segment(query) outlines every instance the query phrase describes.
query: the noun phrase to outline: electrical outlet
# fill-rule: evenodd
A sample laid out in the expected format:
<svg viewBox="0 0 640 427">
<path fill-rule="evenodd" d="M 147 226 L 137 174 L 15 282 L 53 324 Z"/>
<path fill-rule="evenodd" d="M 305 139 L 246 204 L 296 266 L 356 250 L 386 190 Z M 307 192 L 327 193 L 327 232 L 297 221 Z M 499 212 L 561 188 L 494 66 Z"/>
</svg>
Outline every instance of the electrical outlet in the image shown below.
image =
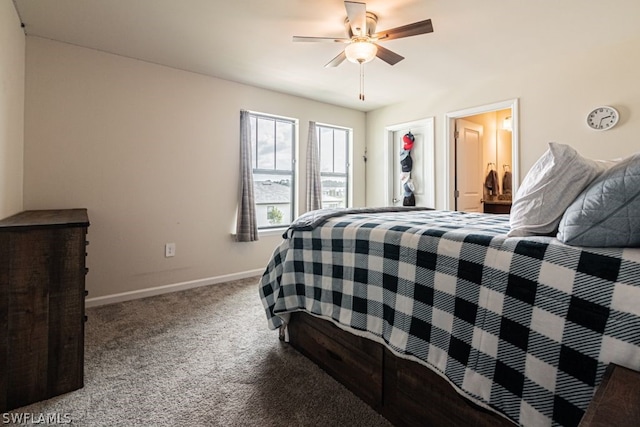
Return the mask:
<svg viewBox="0 0 640 427">
<path fill-rule="evenodd" d="M 171 257 L 175 256 L 176 252 L 176 247 L 175 243 L 167 243 L 165 246 L 165 257 Z"/>
</svg>

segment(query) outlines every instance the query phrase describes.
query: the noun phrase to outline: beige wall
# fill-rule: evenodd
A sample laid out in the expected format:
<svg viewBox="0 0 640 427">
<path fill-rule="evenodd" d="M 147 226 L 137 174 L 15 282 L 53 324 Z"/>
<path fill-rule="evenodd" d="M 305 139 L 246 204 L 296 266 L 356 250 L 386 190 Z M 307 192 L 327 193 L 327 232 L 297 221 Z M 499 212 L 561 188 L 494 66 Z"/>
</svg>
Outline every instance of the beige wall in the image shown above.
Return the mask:
<svg viewBox="0 0 640 427">
<path fill-rule="evenodd" d="M 268 235 L 256 243 L 235 243 L 230 235 L 235 219 L 238 172 L 238 115 L 241 108 L 298 118 L 300 139 L 299 166 L 304 167 L 307 122 L 311 120 L 354 128 L 354 205 L 382 206 L 384 147 L 385 126 L 434 116 L 436 120 L 436 208 L 444 205 L 445 113 L 515 98 L 520 100 L 520 179 L 552 141 L 571 144 L 587 157 L 612 158 L 639 151 L 640 112 L 640 61 L 634 53 L 640 51 L 640 40 L 634 40 L 591 55 L 567 56 L 563 62 L 543 63 L 485 81 L 466 82 L 368 113 L 364 113 L 39 38 L 27 37 L 24 154 L 24 209 L 87 207 L 91 220 L 88 264 L 91 270 L 86 283 L 93 297 L 108 295 L 262 269 L 281 237 Z M 613 105 L 622 113 L 619 125 L 609 132 L 593 132 L 585 126 L 585 116 L 592 107 L 603 104 Z M 164 259 L 164 243 L 176 242 L 178 256 Z M 3 177 L 0 189 L 16 191 L 17 186 Z M 365 131 L 368 158 L 366 173 L 362 157 L 365 146 Z M 21 177 L 19 148 L 13 156 Z M 3 8 L 3 19 L 16 21 Z M 299 186 L 300 202 L 304 207 L 303 186 Z M 7 150 L 6 137 L 2 135 L 1 150 Z M 20 38 L 8 46 L 20 48 Z M 23 102 L 19 95 L 10 105 Z M 6 206 L 4 194 L 0 200 Z"/>
<path fill-rule="evenodd" d="M 16 213 L 23 209 L 23 156 L 24 122 L 25 46 L 25 36 L 18 17 L 12 2 L 8 1 L 0 1 L 0 219 Z"/>
<path fill-rule="evenodd" d="M 640 40 L 636 39 L 583 55 L 566 55 L 564 60 L 538 64 L 534 67 L 522 68 L 509 74 L 497 75 L 492 80 L 463 82 L 454 87 L 443 88 L 437 93 L 423 94 L 405 102 L 367 113 L 367 204 L 371 206 L 384 205 L 383 196 L 374 190 L 382 186 L 384 158 L 384 128 L 395 123 L 410 121 L 426 117 L 435 117 L 436 149 L 436 208 L 444 208 L 445 154 L 448 142 L 444 134 L 445 114 L 452 112 L 511 99 L 519 98 L 520 140 L 520 174 L 522 178 L 541 154 L 547 149 L 547 143 L 553 141 L 572 145 L 585 156 L 595 158 L 614 158 L 640 151 L 640 85 L 637 80 L 640 73 Z M 617 127 L 605 132 L 592 131 L 586 125 L 585 119 L 591 108 L 602 104 L 615 106 L 622 116 Z"/>
<path fill-rule="evenodd" d="M 235 221 L 239 171 L 239 110 L 246 109 L 299 119 L 300 150 L 299 155 L 300 176 L 304 177 L 308 120 L 354 128 L 354 205 L 364 206 L 364 154 L 365 114 L 317 102 L 39 38 L 27 37 L 26 57 L 25 208 L 36 209 L 86 207 L 90 216 L 87 287 L 91 298 L 208 278 L 214 278 L 264 268 L 274 248 L 282 240 L 280 235 L 265 236 L 255 243 L 235 243 L 231 234 Z M 168 242 L 176 242 L 176 257 L 164 258 L 164 244 Z M 298 191 L 303 196 L 303 185 Z"/>
</svg>

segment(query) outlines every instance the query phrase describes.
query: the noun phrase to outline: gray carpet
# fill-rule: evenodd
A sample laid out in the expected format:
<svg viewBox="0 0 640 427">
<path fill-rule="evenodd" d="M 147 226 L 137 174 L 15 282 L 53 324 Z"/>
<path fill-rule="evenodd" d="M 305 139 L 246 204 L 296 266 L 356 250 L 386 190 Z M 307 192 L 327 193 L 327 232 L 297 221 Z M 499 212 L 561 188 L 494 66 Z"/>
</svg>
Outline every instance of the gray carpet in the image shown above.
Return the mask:
<svg viewBox="0 0 640 427">
<path fill-rule="evenodd" d="M 279 341 L 277 331 L 269 331 L 258 293 L 258 277 L 106 306 L 88 309 L 85 339 L 85 385 L 83 389 L 14 410 L 15 413 L 54 414 L 71 418 L 74 426 L 343 426 L 348 425 L 373 426 L 390 426 L 388 422 L 314 364 L 286 344 Z"/>
</svg>

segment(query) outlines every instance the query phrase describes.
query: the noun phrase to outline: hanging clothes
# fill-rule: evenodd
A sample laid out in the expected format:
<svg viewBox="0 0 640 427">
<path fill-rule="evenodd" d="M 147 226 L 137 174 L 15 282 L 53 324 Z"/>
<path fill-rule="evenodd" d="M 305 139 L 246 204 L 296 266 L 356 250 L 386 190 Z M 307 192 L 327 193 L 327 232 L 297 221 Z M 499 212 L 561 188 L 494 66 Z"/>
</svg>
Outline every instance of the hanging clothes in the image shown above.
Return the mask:
<svg viewBox="0 0 640 427">
<path fill-rule="evenodd" d="M 489 166 L 489 171 L 485 179 L 485 183 L 484 184 L 488 192 L 488 195 L 499 195 L 499 184 L 497 172 L 495 170 L 492 166 L 494 164 L 490 163 Z"/>
<path fill-rule="evenodd" d="M 503 194 L 512 194 L 512 174 L 511 172 L 507 170 L 504 174 L 502 183 L 503 189 Z"/>
</svg>

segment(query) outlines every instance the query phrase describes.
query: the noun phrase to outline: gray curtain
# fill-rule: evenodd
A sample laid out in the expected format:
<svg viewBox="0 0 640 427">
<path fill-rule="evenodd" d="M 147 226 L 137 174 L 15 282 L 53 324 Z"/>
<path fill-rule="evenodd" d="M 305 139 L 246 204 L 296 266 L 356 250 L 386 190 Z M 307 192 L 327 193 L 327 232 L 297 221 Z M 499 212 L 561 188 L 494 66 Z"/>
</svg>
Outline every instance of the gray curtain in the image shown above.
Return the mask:
<svg viewBox="0 0 640 427">
<path fill-rule="evenodd" d="M 320 166 L 318 140 L 316 122 L 310 120 L 309 125 L 306 166 L 306 210 L 310 211 L 322 208 L 321 201 L 322 194 L 320 172 Z"/>
<path fill-rule="evenodd" d="M 251 131 L 250 120 L 248 111 L 242 110 L 240 113 L 240 181 L 239 202 L 236 229 L 236 240 L 240 242 L 248 242 L 258 240 L 258 234 L 253 183 L 253 168 L 251 152 Z"/>
</svg>

